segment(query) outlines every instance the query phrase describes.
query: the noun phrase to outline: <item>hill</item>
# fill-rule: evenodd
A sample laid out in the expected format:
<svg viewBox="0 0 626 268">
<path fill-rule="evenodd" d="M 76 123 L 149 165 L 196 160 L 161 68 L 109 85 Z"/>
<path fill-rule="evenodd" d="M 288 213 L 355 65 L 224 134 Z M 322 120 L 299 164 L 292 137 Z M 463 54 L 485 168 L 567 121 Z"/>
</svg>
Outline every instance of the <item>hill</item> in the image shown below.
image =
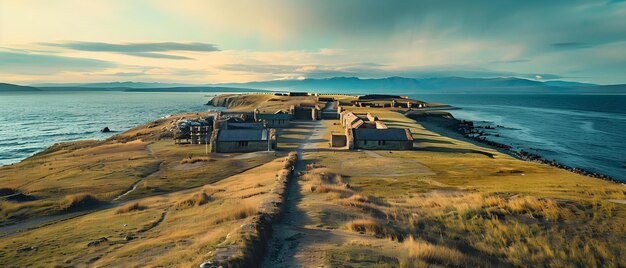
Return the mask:
<svg viewBox="0 0 626 268">
<path fill-rule="evenodd" d="M 158 88 L 129 88 L 123 90 L 126 92 L 264 92 L 267 90 L 263 90 L 248 88 L 222 87 L 196 86 L 198 87 L 180 87 Z"/>
<path fill-rule="evenodd" d="M 124 82 L 110 82 L 88 83 L 50 83 L 34 84 L 32 85 L 37 87 L 58 88 L 65 88 L 69 87 L 74 88 L 105 88 L 109 89 L 114 88 L 163 88 L 182 87 L 201 86 L 203 85 L 198 85 L 175 83 L 146 82 L 137 82 L 128 81 Z"/>
<path fill-rule="evenodd" d="M 588 86 L 601 87 L 597 85 L 563 81 L 548 81 L 544 82 L 513 77 L 493 78 L 440 77 L 419 79 L 415 78 L 395 77 L 368 79 L 363 79 L 356 77 L 332 77 L 334 78 L 293 80 L 264 81 L 243 83 L 234 83 L 216 84 L 221 86 L 246 87 L 287 91 L 298 91 L 333 92 L 347 90 L 351 93 L 405 93 L 431 91 L 436 92 L 463 93 L 505 93 L 509 92 L 522 93 L 566 93 L 583 89 Z"/>
<path fill-rule="evenodd" d="M 40 91 L 40 89 L 33 87 L 27 86 L 23 86 L 5 83 L 0 83 L 0 92 L 14 92 L 33 91 Z"/>
</svg>

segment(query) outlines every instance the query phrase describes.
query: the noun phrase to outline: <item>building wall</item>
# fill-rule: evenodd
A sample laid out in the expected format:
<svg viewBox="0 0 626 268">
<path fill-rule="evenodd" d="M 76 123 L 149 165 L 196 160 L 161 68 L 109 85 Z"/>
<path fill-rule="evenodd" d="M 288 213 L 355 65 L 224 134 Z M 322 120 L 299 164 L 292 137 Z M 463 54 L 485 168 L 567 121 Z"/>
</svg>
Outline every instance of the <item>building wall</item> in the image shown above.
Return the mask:
<svg viewBox="0 0 626 268">
<path fill-rule="evenodd" d="M 266 120 L 264 119 L 263 121 L 266 126 L 266 127 L 273 128 L 277 128 L 288 127 L 289 125 L 289 121 L 291 120 L 285 119 L 272 119 Z"/>
<path fill-rule="evenodd" d="M 347 145 L 347 140 L 346 135 L 332 134 L 331 137 L 331 142 L 330 140 L 331 147 L 346 147 Z"/>
<path fill-rule="evenodd" d="M 357 149 L 381 150 L 411 150 L 413 146 L 413 141 L 376 141 L 354 140 L 354 148 Z"/>
<path fill-rule="evenodd" d="M 214 146 L 215 150 L 214 152 L 222 153 L 243 152 L 268 151 L 268 141 L 248 141 L 246 146 L 241 146 L 240 142 L 214 142 L 216 143 L 211 145 Z"/>
</svg>

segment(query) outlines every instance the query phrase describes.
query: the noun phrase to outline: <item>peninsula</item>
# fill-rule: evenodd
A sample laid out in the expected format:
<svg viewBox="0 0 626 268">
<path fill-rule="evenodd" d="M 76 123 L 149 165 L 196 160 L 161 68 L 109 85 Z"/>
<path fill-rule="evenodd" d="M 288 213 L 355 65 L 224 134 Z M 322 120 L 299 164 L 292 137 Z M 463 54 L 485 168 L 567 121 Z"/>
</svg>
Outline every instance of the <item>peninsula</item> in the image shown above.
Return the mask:
<svg viewBox="0 0 626 268">
<path fill-rule="evenodd" d="M 447 266 L 457 267 L 546 266 L 625 267 L 626 185 L 579 174 L 545 164 L 521 160 L 494 148 L 472 143 L 442 130 L 457 121 L 448 113 L 434 109 L 443 105 L 392 95 L 353 95 L 292 93 L 221 94 L 207 103 L 227 110 L 172 115 L 145 124 L 103 140 L 87 140 L 57 144 L 16 164 L 0 167 L 0 263 L 13 268 L 45 263 L 56 266 L 164 266 L 223 267 L 370 266 L 407 267 Z"/>
</svg>

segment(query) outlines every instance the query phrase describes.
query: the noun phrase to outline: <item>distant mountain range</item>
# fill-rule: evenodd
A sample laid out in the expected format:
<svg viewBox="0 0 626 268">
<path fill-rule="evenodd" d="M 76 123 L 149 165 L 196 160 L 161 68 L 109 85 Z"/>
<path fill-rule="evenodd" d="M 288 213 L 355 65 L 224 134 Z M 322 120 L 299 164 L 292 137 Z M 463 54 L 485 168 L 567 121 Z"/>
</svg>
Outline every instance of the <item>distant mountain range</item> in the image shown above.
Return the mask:
<svg viewBox="0 0 626 268">
<path fill-rule="evenodd" d="M 27 86 L 23 86 L 5 83 L 0 83 L 0 92 L 5 91 L 40 91 L 40 89 L 33 87 Z"/>
<path fill-rule="evenodd" d="M 483 89 L 528 88 L 547 88 L 562 85 L 567 85 L 568 87 L 585 86 L 589 86 L 594 85 L 574 82 L 558 81 L 543 82 L 518 78 L 473 78 L 451 77 L 427 78 L 420 79 L 399 77 L 394 77 L 375 79 L 363 79 L 355 77 L 335 77 L 324 79 L 283 80 L 256 82 L 219 84 L 225 86 L 244 87 L 283 91 L 288 90 L 324 92 L 346 90 L 354 91 L 362 93 L 377 92 L 381 93 L 386 92 L 403 93 L 435 90 L 440 91 L 466 91 L 466 89 Z"/>
<path fill-rule="evenodd" d="M 270 91 L 301 91 L 327 93 L 332 92 L 342 92 L 355 94 L 376 93 L 395 93 L 399 94 L 416 93 L 522 93 L 538 94 L 545 93 L 553 94 L 562 93 L 626 93 L 626 85 L 617 85 L 607 86 L 567 81 L 540 81 L 518 78 L 471 78 L 455 77 L 417 78 L 394 77 L 371 79 L 363 79 L 355 77 L 335 77 L 322 79 L 282 80 L 236 83 L 204 84 L 188 84 L 145 82 L 121 82 L 89 83 L 37 84 L 30 87 L 25 87 L 7 84 L 0 84 L 0 91 L 118 91 L 141 92 L 247 92 Z"/>
</svg>

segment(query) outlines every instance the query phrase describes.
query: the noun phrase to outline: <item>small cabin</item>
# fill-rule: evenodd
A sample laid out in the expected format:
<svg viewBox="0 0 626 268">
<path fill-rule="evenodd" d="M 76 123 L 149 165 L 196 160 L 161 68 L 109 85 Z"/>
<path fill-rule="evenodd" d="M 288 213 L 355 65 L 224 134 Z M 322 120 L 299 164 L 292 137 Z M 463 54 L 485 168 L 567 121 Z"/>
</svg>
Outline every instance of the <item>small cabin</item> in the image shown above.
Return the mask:
<svg viewBox="0 0 626 268">
<path fill-rule="evenodd" d="M 213 133 L 211 143 L 211 152 L 222 153 L 237 153 L 244 152 L 269 151 L 275 149 L 275 132 L 268 129 L 216 129 Z"/>
<path fill-rule="evenodd" d="M 292 115 L 293 120 L 302 120 L 313 121 L 320 120 L 321 118 L 321 107 L 315 104 L 306 104 L 304 103 L 297 106 L 293 105 L 290 108 L 290 112 Z"/>
<path fill-rule="evenodd" d="M 359 128 L 355 129 L 350 129 L 353 143 L 351 149 L 385 150 L 411 150 L 413 147 L 413 140 L 412 135 L 409 129 L 395 128 L 378 129 L 372 128 Z"/>
<path fill-rule="evenodd" d="M 291 116 L 290 114 L 280 110 L 274 113 L 263 113 L 256 109 L 254 115 L 255 121 L 260 122 L 267 128 L 281 128 L 288 127 L 290 122 Z"/>
</svg>

